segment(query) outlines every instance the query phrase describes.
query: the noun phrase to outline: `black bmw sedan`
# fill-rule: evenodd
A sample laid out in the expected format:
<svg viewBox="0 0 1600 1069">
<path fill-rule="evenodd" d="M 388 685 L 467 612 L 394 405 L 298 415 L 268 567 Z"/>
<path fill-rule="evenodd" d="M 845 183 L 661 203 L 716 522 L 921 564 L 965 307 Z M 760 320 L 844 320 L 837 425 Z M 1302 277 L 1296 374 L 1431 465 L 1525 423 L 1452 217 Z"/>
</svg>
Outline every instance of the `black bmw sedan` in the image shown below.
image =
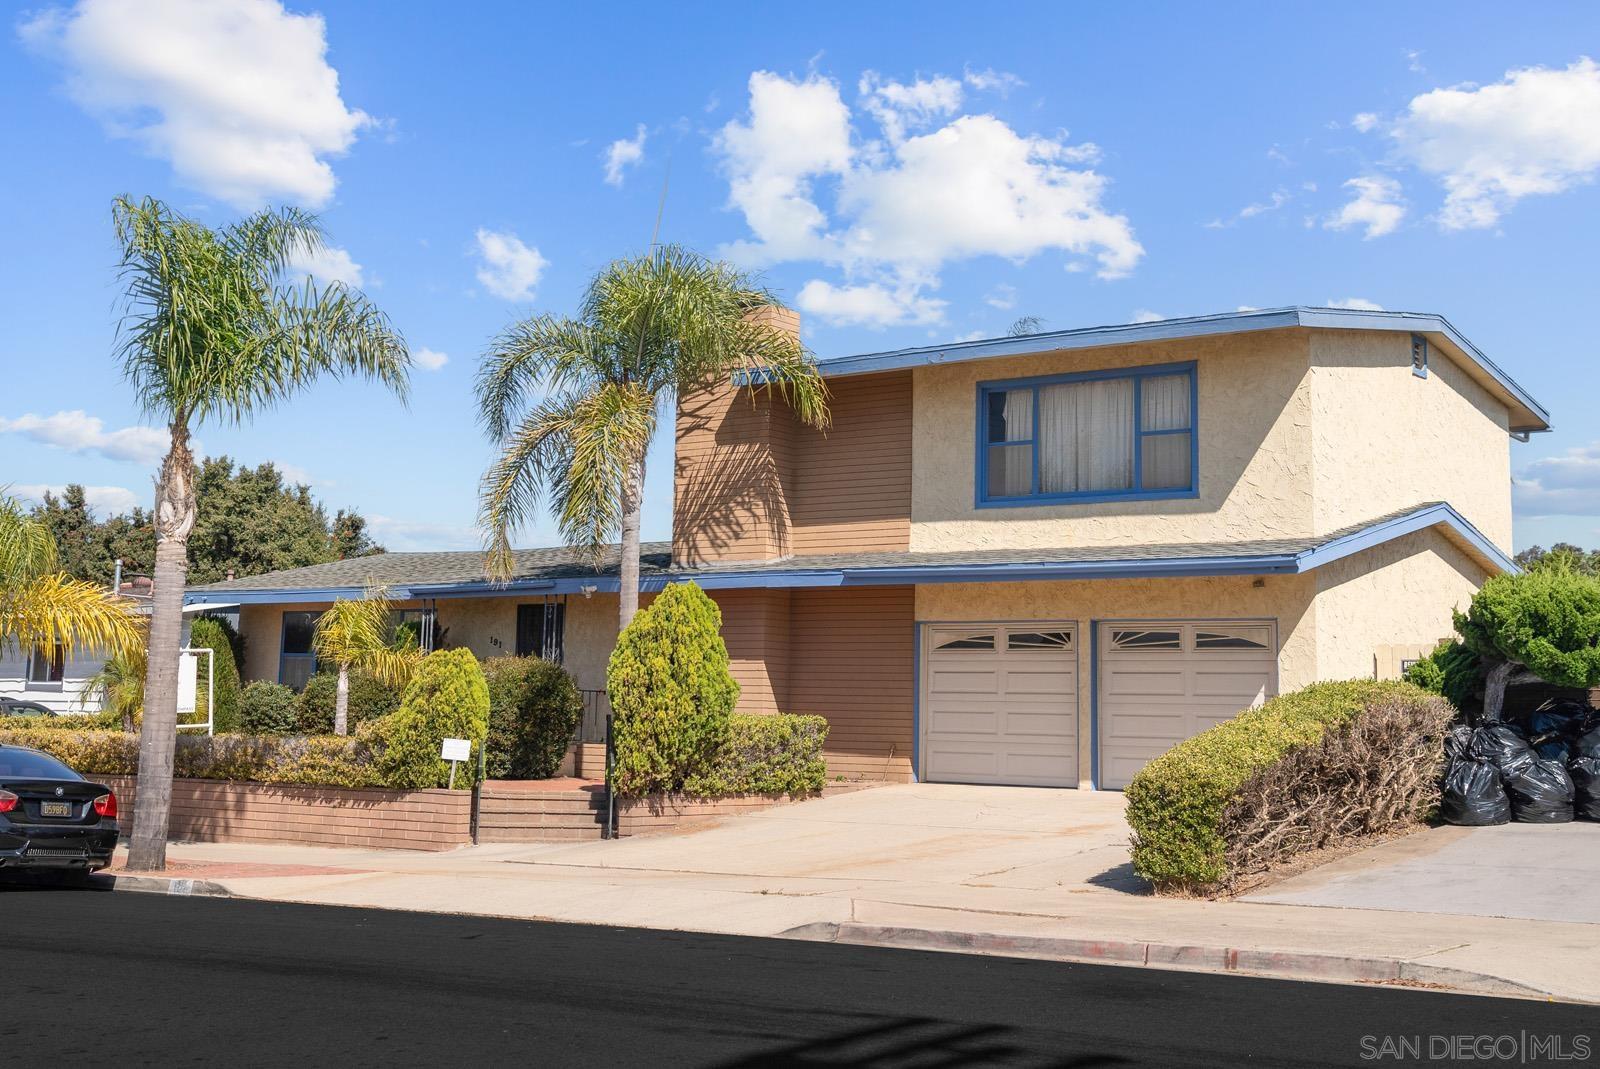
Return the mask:
<svg viewBox="0 0 1600 1069">
<path fill-rule="evenodd" d="M 118 838 L 116 795 L 105 785 L 91 783 L 54 757 L 29 748 L 0 744 L 0 873 L 17 869 L 90 872 L 109 866 Z"/>
</svg>

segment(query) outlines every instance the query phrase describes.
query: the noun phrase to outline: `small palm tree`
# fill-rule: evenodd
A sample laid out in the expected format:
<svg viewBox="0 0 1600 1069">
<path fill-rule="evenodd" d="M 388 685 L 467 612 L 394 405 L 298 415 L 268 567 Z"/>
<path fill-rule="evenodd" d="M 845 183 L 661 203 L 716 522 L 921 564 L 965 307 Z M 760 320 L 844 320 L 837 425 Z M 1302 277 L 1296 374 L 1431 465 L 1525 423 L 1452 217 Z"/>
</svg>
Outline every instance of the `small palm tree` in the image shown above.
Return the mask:
<svg viewBox="0 0 1600 1069">
<path fill-rule="evenodd" d="M 501 453 L 483 477 L 480 493 L 481 523 L 489 538 L 488 572 L 500 580 L 511 577 L 510 532 L 532 520 L 542 498 L 548 493 L 564 540 L 599 555 L 612 540 L 620 540 L 619 626 L 626 627 L 638 608 L 640 527 L 646 450 L 656 429 L 659 406 L 671 397 L 746 375 L 756 389 L 777 390 L 806 424 L 827 426 L 826 389 L 809 354 L 795 337 L 751 314 L 781 304 L 751 276 L 678 247 L 666 245 L 644 256 L 612 262 L 590 282 L 576 318 L 539 315 L 516 323 L 492 343 L 477 381 L 480 420 Z"/>
<path fill-rule="evenodd" d="M 136 649 L 125 651 L 108 658 L 100 671 L 86 682 L 82 693 L 85 698 L 93 694 L 98 697 L 104 710 L 118 715 L 124 732 L 131 734 L 137 730 L 144 703 L 144 692 L 148 667 L 145 646 L 141 643 Z"/>
<path fill-rule="evenodd" d="M 72 578 L 59 570 L 57 545 L 47 525 L 28 513 L 15 498 L 0 495 L 0 650 L 12 646 L 25 653 L 41 651 L 48 655 L 59 647 L 66 659 L 82 648 L 103 652 L 109 656 L 143 650 L 142 621 L 127 602 L 100 585 Z"/>
<path fill-rule="evenodd" d="M 237 423 L 286 400 L 321 376 L 357 375 L 380 381 L 404 399 L 410 362 L 406 346 L 384 315 L 361 294 L 340 283 L 295 285 L 289 277 L 289 262 L 322 249 L 324 236 L 314 216 L 293 209 L 265 210 L 216 230 L 174 212 L 158 200 L 121 198 L 112 206 L 127 305 L 119 333 L 123 369 L 145 411 L 168 425 L 172 443 L 160 469 L 154 518 L 157 538 L 145 708 L 141 731 L 138 795 L 128 868 L 143 871 L 163 868 L 172 776 L 182 603 L 187 567 L 187 541 L 196 519 L 191 427 L 209 421 Z"/>
<path fill-rule="evenodd" d="M 421 659 L 420 650 L 404 636 L 397 637 L 392 622 L 392 606 L 382 588 L 368 591 L 361 600 L 339 599 L 320 616 L 313 638 L 313 647 L 318 659 L 338 666 L 334 727 L 334 734 L 344 736 L 348 731 L 349 672 L 353 669 L 360 670 L 391 686 L 405 686 Z"/>
</svg>

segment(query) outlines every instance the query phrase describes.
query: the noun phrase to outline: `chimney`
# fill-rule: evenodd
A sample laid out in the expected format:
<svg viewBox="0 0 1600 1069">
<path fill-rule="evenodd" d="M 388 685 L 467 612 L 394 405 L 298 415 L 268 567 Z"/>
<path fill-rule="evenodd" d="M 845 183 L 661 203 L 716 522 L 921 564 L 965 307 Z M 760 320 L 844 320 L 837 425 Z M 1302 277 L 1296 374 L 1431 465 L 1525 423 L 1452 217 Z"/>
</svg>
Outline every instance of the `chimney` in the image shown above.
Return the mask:
<svg viewBox="0 0 1600 1069">
<path fill-rule="evenodd" d="M 226 572 L 226 580 L 231 581 L 235 579 L 235 569 L 230 567 Z"/>
<path fill-rule="evenodd" d="M 753 323 L 765 325 L 790 335 L 798 342 L 800 335 L 800 315 L 796 310 L 770 305 L 765 305 L 746 313 L 746 318 Z"/>
</svg>

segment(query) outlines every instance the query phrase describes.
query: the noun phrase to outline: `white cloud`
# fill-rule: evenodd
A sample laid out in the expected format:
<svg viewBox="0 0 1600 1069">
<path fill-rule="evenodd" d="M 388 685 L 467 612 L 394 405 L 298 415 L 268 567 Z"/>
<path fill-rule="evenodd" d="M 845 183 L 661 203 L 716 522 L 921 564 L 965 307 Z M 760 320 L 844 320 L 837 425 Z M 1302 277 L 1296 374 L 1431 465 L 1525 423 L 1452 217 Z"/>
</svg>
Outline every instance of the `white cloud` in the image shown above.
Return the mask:
<svg viewBox="0 0 1600 1069">
<path fill-rule="evenodd" d="M 1563 453 L 1530 462 L 1513 481 L 1513 503 L 1517 516 L 1526 518 L 1569 515 L 1600 516 L 1600 440 L 1587 445 L 1570 448 Z"/>
<path fill-rule="evenodd" d="M 647 131 L 644 124 L 637 124 L 635 137 L 628 139 L 619 139 L 611 143 L 604 154 L 605 168 L 605 180 L 608 184 L 619 187 L 623 184 L 624 174 L 627 168 L 638 165 L 643 159 Z"/>
<path fill-rule="evenodd" d="M 995 286 L 985 298 L 986 303 L 998 309 L 1007 310 L 1014 308 L 1017 303 L 1017 291 L 1014 286 L 1002 283 Z"/>
<path fill-rule="evenodd" d="M 1380 121 L 1379 116 L 1372 112 L 1361 112 L 1352 117 L 1351 124 L 1358 132 L 1368 132 L 1377 126 Z"/>
<path fill-rule="evenodd" d="M 1012 73 L 987 68 L 979 72 L 968 67 L 964 72 L 963 80 L 971 87 L 981 92 L 988 91 L 996 91 L 1003 97 L 1013 90 L 1025 86 L 1026 82 L 1018 76 Z"/>
<path fill-rule="evenodd" d="M 482 262 L 476 273 L 477 280 L 490 294 L 509 301 L 531 300 L 544 270 L 548 263 L 536 248 L 528 246 L 511 231 L 498 232 L 481 228 L 476 231 L 477 250 Z"/>
<path fill-rule="evenodd" d="M 81 0 L 70 9 L 52 8 L 23 22 L 19 32 L 27 44 L 60 60 L 67 69 L 66 87 L 71 98 L 115 136 L 131 138 L 152 155 L 170 162 L 179 182 L 246 210 L 277 199 L 320 208 L 332 198 L 337 181 L 326 158 L 342 155 L 372 118 L 341 100 L 338 73 L 326 62 L 325 20 L 318 14 L 290 14 L 277 0 Z"/>
<path fill-rule="evenodd" d="M 314 254 L 299 253 L 290 261 L 291 273 L 307 275 L 324 284 L 338 282 L 357 289 L 363 286 L 363 267 L 354 261 L 348 250 L 334 246 L 325 246 Z"/>
<path fill-rule="evenodd" d="M 1139 309 L 1134 312 L 1130 320 L 1131 323 L 1142 323 L 1155 322 L 1168 318 L 1164 314 L 1146 309 Z"/>
<path fill-rule="evenodd" d="M 406 552 L 437 550 L 472 549 L 482 546 L 481 534 L 472 526 L 425 521 L 416 521 L 379 514 L 368 514 L 366 517 L 371 535 L 388 550 Z"/>
<path fill-rule="evenodd" d="M 1252 202 L 1240 209 L 1233 217 L 1226 219 L 1215 219 L 1205 224 L 1206 228 L 1219 229 L 1230 227 L 1243 220 L 1277 211 L 1293 200 L 1293 195 L 1282 188 L 1273 192 L 1267 201 Z"/>
<path fill-rule="evenodd" d="M 1236 311 L 1242 313 L 1260 310 L 1258 306 L 1240 305 L 1236 307 Z"/>
<path fill-rule="evenodd" d="M 118 486 L 84 486 L 85 500 L 90 509 L 105 515 L 115 515 L 129 512 L 140 503 L 140 498 L 131 490 Z M 65 485 L 41 484 L 15 484 L 3 490 L 28 502 L 41 503 L 46 493 L 60 497 L 65 491 Z"/>
<path fill-rule="evenodd" d="M 425 347 L 421 347 L 411 352 L 412 359 L 417 366 L 428 371 L 436 371 L 442 369 L 449 361 L 449 356 L 445 353 L 437 351 Z"/>
<path fill-rule="evenodd" d="M 1365 228 L 1364 239 L 1371 239 L 1388 234 L 1397 229 L 1406 212 L 1399 183 L 1392 178 L 1374 175 L 1351 178 L 1344 183 L 1344 188 L 1352 191 L 1352 199 L 1337 212 L 1325 219 L 1323 224 L 1326 228 L 1340 230 L 1358 226 Z"/>
<path fill-rule="evenodd" d="M 1401 156 L 1425 172 L 1438 177 L 1447 193 L 1437 221 L 1446 230 L 1492 227 L 1519 200 L 1529 195 L 1553 194 L 1592 180 L 1600 169 L 1600 66 L 1585 56 L 1563 70 L 1538 67 L 1510 70 L 1502 81 L 1482 87 L 1470 85 L 1436 89 L 1415 97 L 1389 131 Z"/>
<path fill-rule="evenodd" d="M 1358 297 L 1348 297 L 1340 299 L 1329 298 L 1326 303 L 1326 307 L 1332 308 L 1373 311 L 1384 311 L 1383 306 L 1366 298 Z"/>
<path fill-rule="evenodd" d="M 1414 73 L 1426 73 L 1426 68 L 1422 62 L 1423 51 L 1411 49 L 1405 52 L 1408 63 L 1408 70 Z"/>
<path fill-rule="evenodd" d="M 826 281 L 816 279 L 807 282 L 797 294 L 796 303 L 801 310 L 833 325 L 863 325 L 877 327 L 896 325 L 930 324 L 942 321 L 946 302 L 921 295 L 916 286 L 904 286 L 892 289 L 878 283 L 836 286 Z"/>
<path fill-rule="evenodd" d="M 0 433 L 20 434 L 34 441 L 81 454 L 98 454 L 113 460 L 131 461 L 148 466 L 158 464 L 169 448 L 170 436 L 165 428 L 133 426 L 107 431 L 102 420 L 81 410 L 71 410 L 44 417 L 30 413 L 14 418 L 0 417 Z"/>
<path fill-rule="evenodd" d="M 1057 137 L 1023 136 L 992 115 L 961 115 L 939 126 L 959 105 L 959 84 L 948 78 L 922 79 L 908 86 L 865 75 L 862 111 L 883 131 L 883 139 L 858 140 L 836 83 L 816 75 L 800 80 L 758 71 L 750 77 L 749 115 L 725 124 L 713 144 L 730 182 L 730 204 L 744 215 L 752 237 L 723 248 L 723 254 L 750 266 L 811 260 L 843 269 L 843 285 L 814 280 L 813 303 L 858 315 L 875 308 L 886 323 L 935 322 L 945 303 L 928 297 L 948 261 L 992 255 L 1020 262 L 1049 249 L 1094 259 L 1104 279 L 1128 274 L 1144 254 L 1127 219 L 1103 206 L 1108 180 L 1093 169 L 1099 149 Z"/>
</svg>

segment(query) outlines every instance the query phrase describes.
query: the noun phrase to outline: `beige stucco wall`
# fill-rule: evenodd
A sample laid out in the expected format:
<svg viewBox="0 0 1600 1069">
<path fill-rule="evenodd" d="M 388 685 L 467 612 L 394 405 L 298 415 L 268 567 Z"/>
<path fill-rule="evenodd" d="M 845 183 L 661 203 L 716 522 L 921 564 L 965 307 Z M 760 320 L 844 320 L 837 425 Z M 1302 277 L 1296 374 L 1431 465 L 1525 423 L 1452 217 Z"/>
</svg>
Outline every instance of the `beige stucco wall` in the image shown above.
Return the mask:
<svg viewBox="0 0 1600 1069">
<path fill-rule="evenodd" d="M 1465 608 L 1487 573 L 1436 528 L 1409 535 L 1320 568 L 1311 574 L 1315 582 L 1315 634 L 1317 677 L 1323 679 L 1369 678 L 1390 675 L 1385 647 L 1398 646 L 1432 648 L 1439 639 L 1453 635 L 1452 610 Z"/>
<path fill-rule="evenodd" d="M 1429 376 L 1420 378 L 1411 371 L 1410 335 L 1405 332 L 1310 331 L 1312 436 L 1315 534 L 1327 533 L 1426 501 L 1446 500 L 1507 553 L 1511 551 L 1511 482 L 1507 408 L 1474 380 L 1438 345 L 1431 346 Z"/>
<path fill-rule="evenodd" d="M 1029 620 L 1075 621 L 1078 626 L 1079 783 L 1087 787 L 1091 778 L 1091 644 L 1089 640 L 1091 621 L 1126 619 L 1268 619 L 1277 621 L 1279 691 L 1296 688 L 1318 679 L 1313 603 L 1316 582 L 1310 574 L 1285 576 L 1131 580 L 1102 580 L 1014 583 L 921 585 L 916 588 L 916 619 L 919 623 L 1024 621 Z"/>
<path fill-rule="evenodd" d="M 933 551 L 984 548 L 1108 545 L 1129 542 L 1227 541 L 1308 535 L 1312 532 L 1311 403 L 1305 381 L 1309 363 L 1309 333 L 1299 329 L 919 367 L 913 381 L 913 478 L 911 551 Z M 980 509 L 974 506 L 977 383 L 983 381 L 1193 360 L 1198 364 L 1199 498 Z"/>
</svg>

